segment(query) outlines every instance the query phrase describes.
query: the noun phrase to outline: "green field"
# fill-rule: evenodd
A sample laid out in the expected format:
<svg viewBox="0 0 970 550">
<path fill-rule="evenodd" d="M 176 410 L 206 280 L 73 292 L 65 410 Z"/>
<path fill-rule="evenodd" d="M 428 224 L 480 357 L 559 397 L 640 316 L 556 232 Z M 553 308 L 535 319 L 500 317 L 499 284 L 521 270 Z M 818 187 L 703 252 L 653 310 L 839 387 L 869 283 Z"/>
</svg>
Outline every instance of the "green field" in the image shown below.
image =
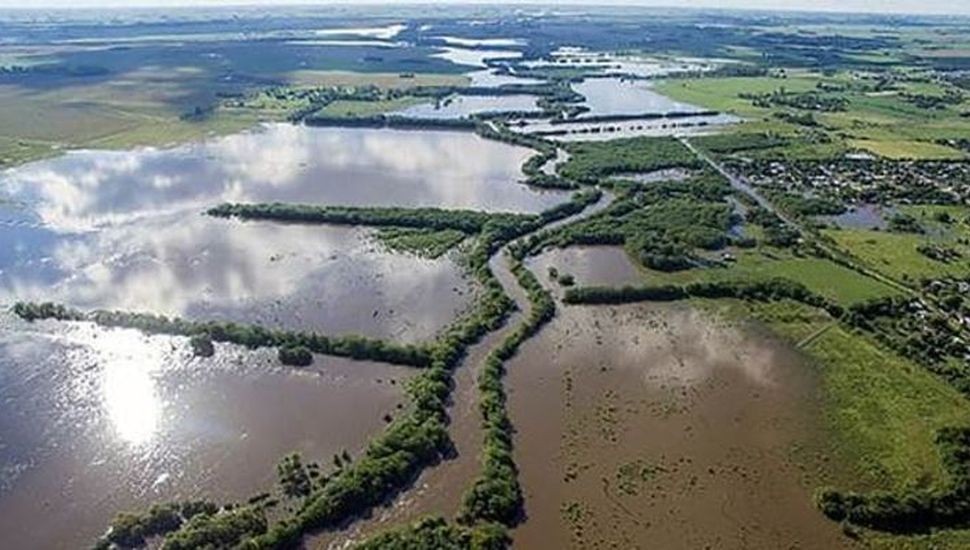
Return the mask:
<svg viewBox="0 0 970 550">
<path fill-rule="evenodd" d="M 924 211 L 928 214 L 920 222 L 929 227 L 926 234 L 897 233 L 862 229 L 823 229 L 822 234 L 869 267 L 897 280 L 904 281 L 916 281 L 920 279 L 941 276 L 965 276 L 970 274 L 970 246 L 958 242 L 967 237 L 967 226 L 958 222 L 954 224 L 957 228 L 939 232 L 928 219 L 929 213 L 940 207 L 910 207 L 911 211 L 917 212 Z M 923 243 L 930 243 L 953 248 L 963 254 L 960 259 L 947 263 L 930 259 L 917 251 L 917 247 Z M 953 211 L 964 213 L 965 209 L 957 207 Z"/>
<path fill-rule="evenodd" d="M 741 129 L 746 132 L 772 132 L 793 136 L 824 132 L 833 143 L 828 148 L 835 154 L 842 148 L 858 148 L 889 158 L 950 159 L 967 158 L 963 152 L 935 143 L 939 139 L 950 139 L 970 134 L 970 119 L 959 115 L 968 107 L 968 102 L 939 109 L 922 108 L 906 101 L 901 94 L 908 93 L 940 96 L 948 89 L 936 83 L 904 82 L 898 89 L 884 93 L 874 93 L 849 90 L 830 94 L 845 98 L 848 102 L 847 110 L 832 112 L 812 112 L 817 124 L 809 129 L 778 118 L 779 113 L 806 112 L 782 107 L 757 107 L 748 99 L 740 98 L 740 94 L 764 94 L 783 89 L 787 92 L 815 92 L 818 85 L 849 86 L 865 84 L 844 72 L 829 77 L 804 71 L 789 71 L 786 76 L 697 78 L 668 80 L 658 84 L 655 90 L 674 99 L 738 115 L 746 120 Z M 783 156 L 810 158 L 820 156 L 813 148 L 801 151 L 788 148 Z"/>
<path fill-rule="evenodd" d="M 768 279 L 780 277 L 790 279 L 803 284 L 811 290 L 845 305 L 896 293 L 892 287 L 828 260 L 810 257 L 796 257 L 787 252 L 778 250 L 739 250 L 731 250 L 737 261 L 722 268 L 701 268 L 669 273 L 647 270 L 646 279 L 651 283 L 674 283 L 681 284 L 696 281 L 725 280 L 747 280 Z"/>
<path fill-rule="evenodd" d="M 406 96 L 398 98 L 378 101 L 346 100 L 337 100 L 330 103 L 318 112 L 323 115 L 341 117 L 359 117 L 386 113 L 403 109 L 416 104 L 427 102 L 425 99 Z"/>
</svg>

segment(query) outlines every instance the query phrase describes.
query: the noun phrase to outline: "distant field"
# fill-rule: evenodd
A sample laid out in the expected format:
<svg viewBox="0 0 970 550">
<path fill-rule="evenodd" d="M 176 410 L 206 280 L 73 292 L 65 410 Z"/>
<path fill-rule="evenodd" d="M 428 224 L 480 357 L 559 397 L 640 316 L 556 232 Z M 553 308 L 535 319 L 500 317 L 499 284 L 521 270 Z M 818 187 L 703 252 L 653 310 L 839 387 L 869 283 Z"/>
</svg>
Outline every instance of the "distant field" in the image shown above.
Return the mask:
<svg viewBox="0 0 970 550">
<path fill-rule="evenodd" d="M 460 86 L 467 85 L 470 80 L 467 76 L 456 74 L 443 74 L 423 73 L 413 74 L 391 73 L 366 73 L 343 71 L 315 71 L 303 70 L 289 73 L 286 79 L 294 86 L 374 86 L 384 89 L 398 89 L 422 86 Z"/>
<path fill-rule="evenodd" d="M 390 100 L 378 101 L 338 100 L 329 104 L 320 111 L 321 114 L 340 117 L 346 117 L 365 116 L 379 114 L 402 109 L 417 104 L 426 102 L 429 100 L 412 97 L 402 97 Z"/>
<path fill-rule="evenodd" d="M 844 111 L 827 112 L 799 110 L 799 114 L 811 113 L 817 122 L 811 131 L 826 131 L 833 143 L 867 150 L 875 154 L 891 158 L 951 159 L 967 158 L 963 152 L 935 143 L 938 139 L 948 139 L 970 135 L 970 119 L 960 116 L 967 103 L 939 109 L 921 108 L 903 99 L 899 92 L 876 94 L 846 91 L 833 93 L 848 99 L 848 108 Z M 776 113 L 789 113 L 794 110 L 778 107 L 755 107 L 750 100 L 738 96 L 744 93 L 765 94 L 783 89 L 787 92 L 813 92 L 820 83 L 839 85 L 853 84 L 853 80 L 844 73 L 831 77 L 803 72 L 792 72 L 787 78 L 771 77 L 745 77 L 674 79 L 658 83 L 657 91 L 672 98 L 709 108 L 736 114 L 749 120 L 744 131 L 769 131 L 784 134 L 804 133 L 807 129 L 776 117 Z M 904 83 L 902 92 L 940 96 L 947 89 L 935 83 Z M 818 157 L 815 147 L 799 150 L 792 148 L 771 151 L 772 153 L 791 157 Z M 838 152 L 838 147 L 825 146 L 833 152 Z"/>
</svg>

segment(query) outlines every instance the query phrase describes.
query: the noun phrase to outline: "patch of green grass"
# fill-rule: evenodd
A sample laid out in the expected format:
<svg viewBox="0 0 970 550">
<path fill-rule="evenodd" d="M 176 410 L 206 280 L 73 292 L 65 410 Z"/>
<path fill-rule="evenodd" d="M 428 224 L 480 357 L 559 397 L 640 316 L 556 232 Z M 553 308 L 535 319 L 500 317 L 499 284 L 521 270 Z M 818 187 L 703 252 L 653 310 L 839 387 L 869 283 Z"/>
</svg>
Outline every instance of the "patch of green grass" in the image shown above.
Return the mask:
<svg viewBox="0 0 970 550">
<path fill-rule="evenodd" d="M 427 101 L 420 98 L 404 96 L 399 98 L 377 101 L 347 100 L 335 100 L 319 111 L 320 114 L 339 117 L 357 117 L 380 114 L 398 110 Z"/>
<path fill-rule="evenodd" d="M 784 251 L 764 250 L 733 250 L 737 261 L 722 267 L 700 268 L 670 273 L 648 271 L 648 279 L 652 282 L 685 284 L 694 281 L 770 279 L 780 277 L 790 279 L 800 283 L 815 292 L 845 305 L 897 293 L 894 289 L 881 282 L 825 259 L 810 257 L 796 257 Z"/>
<path fill-rule="evenodd" d="M 825 332 L 805 348 L 820 366 L 826 404 L 825 414 L 834 434 L 839 456 L 855 466 L 859 489 L 925 486 L 941 482 L 943 474 L 934 440 L 936 431 L 945 426 L 970 425 L 970 408 L 958 392 L 921 367 L 882 349 L 866 338 L 836 325 Z"/>
<path fill-rule="evenodd" d="M 892 159 L 938 159 L 947 160 L 964 158 L 963 153 L 949 147 L 933 143 L 910 140 L 886 140 L 850 139 L 849 144 L 856 148 L 863 149 L 880 156 Z"/>
<path fill-rule="evenodd" d="M 432 229 L 390 227 L 377 230 L 377 238 L 388 248 L 395 251 L 410 253 L 423 257 L 434 258 L 439 257 L 463 241 L 468 236 L 460 231 L 448 229 L 436 231 Z"/>
<path fill-rule="evenodd" d="M 920 279 L 947 275 L 964 276 L 970 273 L 970 247 L 955 243 L 952 235 L 936 235 L 929 233 L 924 235 L 896 233 L 861 229 L 828 229 L 821 231 L 823 235 L 831 239 L 842 249 L 850 253 L 869 267 L 897 280 L 904 281 L 916 281 Z M 916 248 L 922 243 L 935 243 L 954 247 L 964 255 L 960 260 L 949 263 L 935 261 L 919 253 Z"/>
</svg>

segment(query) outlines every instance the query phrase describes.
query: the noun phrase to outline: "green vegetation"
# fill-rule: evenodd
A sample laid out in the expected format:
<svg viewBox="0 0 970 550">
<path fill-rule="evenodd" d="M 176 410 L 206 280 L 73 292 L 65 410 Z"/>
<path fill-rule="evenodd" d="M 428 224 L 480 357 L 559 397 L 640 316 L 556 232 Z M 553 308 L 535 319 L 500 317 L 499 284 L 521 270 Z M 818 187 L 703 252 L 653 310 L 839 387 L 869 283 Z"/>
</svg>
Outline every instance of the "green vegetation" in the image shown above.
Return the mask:
<svg viewBox="0 0 970 550">
<path fill-rule="evenodd" d="M 185 501 L 185 502 L 155 505 L 142 514 L 120 513 L 114 518 L 106 535 L 99 541 L 98 546 L 106 548 L 112 544 L 125 548 L 138 547 L 144 545 L 147 538 L 164 535 L 180 528 L 184 522 L 189 521 L 198 516 L 210 516 L 218 513 L 218 506 L 206 501 Z"/>
<path fill-rule="evenodd" d="M 599 142 L 572 143 L 566 146 L 571 158 L 559 168 L 560 175 L 568 179 L 585 183 L 593 183 L 612 175 L 648 172 L 672 168 L 688 168 L 693 169 L 702 167 L 701 161 L 682 144 L 673 138 L 656 138 L 638 137 Z"/>
<path fill-rule="evenodd" d="M 411 253 L 420 256 L 430 258 L 437 258 L 453 248 L 467 238 L 467 234 L 455 229 L 436 230 L 432 228 L 415 228 L 385 227 L 378 230 L 377 237 L 387 248 L 394 251 Z"/>
<path fill-rule="evenodd" d="M 282 364 L 290 366 L 303 367 L 313 364 L 313 354 L 306 346 L 285 346 L 278 349 L 278 358 Z"/>
<path fill-rule="evenodd" d="M 967 527 L 970 523 L 970 428 L 949 428 L 940 429 L 936 440 L 948 478 L 948 483 L 944 488 L 935 490 L 917 489 L 898 493 L 882 491 L 864 494 L 827 489 L 817 495 L 817 506 L 831 519 L 885 531 L 900 533 L 926 532 L 935 528 Z"/>
<path fill-rule="evenodd" d="M 193 354 L 198 357 L 209 357 L 213 356 L 215 351 L 213 343 L 210 337 L 206 334 L 197 334 L 192 336 L 191 336 L 189 341 Z"/>
<path fill-rule="evenodd" d="M 426 366 L 431 360 L 431 351 L 423 347 L 412 345 L 401 345 L 354 335 L 335 337 L 330 337 L 309 332 L 300 332 L 266 328 L 256 325 L 247 325 L 226 321 L 193 321 L 144 313 L 99 310 L 90 312 L 83 312 L 57 304 L 17 302 L 12 311 L 24 320 L 54 319 L 64 321 L 90 321 L 106 327 L 134 328 L 150 334 L 165 334 L 191 337 L 201 335 L 213 341 L 233 343 L 251 348 L 266 347 L 291 348 L 302 348 L 315 353 L 386 362 L 421 367 Z"/>
<path fill-rule="evenodd" d="M 774 301 L 786 299 L 823 309 L 835 317 L 841 316 L 843 308 L 827 299 L 812 292 L 802 285 L 786 279 L 772 279 L 772 280 L 748 282 L 744 281 L 700 282 L 679 286 L 672 285 L 611 288 L 607 287 L 584 287 L 568 289 L 562 301 L 569 304 L 617 304 L 644 301 L 665 301 L 682 300 L 690 298 L 734 298 L 757 301 Z"/>
<path fill-rule="evenodd" d="M 491 214 L 484 212 L 465 210 L 449 210 L 438 208 L 360 207 L 322 206 L 281 203 L 259 204 L 230 204 L 226 203 L 208 210 L 207 215 L 227 218 L 231 217 L 249 220 L 263 220 L 348 225 L 362 225 L 382 227 L 416 228 L 428 230 L 455 230 L 467 233 L 476 233 L 482 231 L 487 223 L 499 218 L 513 220 L 526 216 L 513 214 Z"/>
<path fill-rule="evenodd" d="M 753 249 L 735 249 L 731 251 L 733 261 L 714 266 L 701 267 L 670 273 L 648 270 L 645 277 L 651 284 L 684 284 L 707 281 L 755 281 L 779 278 L 788 279 L 803 285 L 813 292 L 844 305 L 900 293 L 895 288 L 828 259 L 801 254 L 797 250 L 792 252 L 759 246 Z"/>
<path fill-rule="evenodd" d="M 469 528 L 449 523 L 441 518 L 426 518 L 407 526 L 380 534 L 356 546 L 357 550 L 417 550 L 426 549 L 449 550 L 498 550 L 506 548 L 510 542 L 506 531 L 499 526 L 483 525 Z"/>
<path fill-rule="evenodd" d="M 730 191 L 726 183 L 717 176 L 705 173 L 685 182 L 658 182 L 644 186 L 636 186 L 623 191 L 611 207 L 581 222 L 531 237 L 524 244 L 531 254 L 546 246 L 558 246 L 602 244 L 624 244 L 631 257 L 644 266 L 661 271 L 676 271 L 686 269 L 697 263 L 695 249 L 716 250 L 729 244 L 728 231 L 736 220 L 731 207 L 724 199 Z"/>
</svg>

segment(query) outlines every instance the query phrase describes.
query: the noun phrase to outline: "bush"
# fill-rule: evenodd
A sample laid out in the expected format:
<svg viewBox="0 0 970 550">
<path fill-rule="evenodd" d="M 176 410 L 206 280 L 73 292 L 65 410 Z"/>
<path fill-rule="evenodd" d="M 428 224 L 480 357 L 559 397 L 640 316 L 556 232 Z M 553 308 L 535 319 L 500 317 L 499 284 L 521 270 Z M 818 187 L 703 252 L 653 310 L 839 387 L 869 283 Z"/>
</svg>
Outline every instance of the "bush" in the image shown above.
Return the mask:
<svg viewBox="0 0 970 550">
<path fill-rule="evenodd" d="M 193 354 L 198 357 L 210 357 L 214 355 L 215 349 L 211 338 L 205 334 L 198 334 L 191 336 L 189 341 Z"/>
<path fill-rule="evenodd" d="M 313 364 L 313 355 L 309 349 L 303 346 L 294 346 L 292 347 L 280 347 L 278 350 L 278 356 L 281 363 L 285 365 L 303 367 Z"/>
</svg>

